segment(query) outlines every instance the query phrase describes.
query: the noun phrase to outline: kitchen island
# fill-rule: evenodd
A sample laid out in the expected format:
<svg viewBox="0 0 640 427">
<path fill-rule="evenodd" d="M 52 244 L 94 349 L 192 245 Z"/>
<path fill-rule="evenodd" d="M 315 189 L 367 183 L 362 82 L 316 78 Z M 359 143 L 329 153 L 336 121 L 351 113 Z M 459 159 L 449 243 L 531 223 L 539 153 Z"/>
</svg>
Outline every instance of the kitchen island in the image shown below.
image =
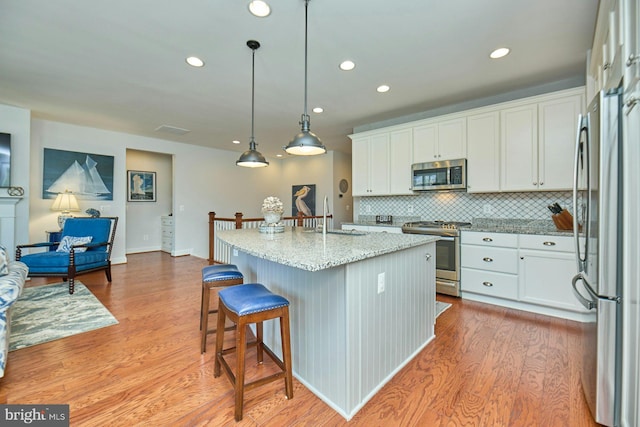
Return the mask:
<svg viewBox="0 0 640 427">
<path fill-rule="evenodd" d="M 245 274 L 245 283 L 257 282 L 290 300 L 291 345 L 294 376 L 319 397 L 348 420 L 397 372 L 434 338 L 435 308 L 435 242 L 438 238 L 433 236 L 374 233 L 331 232 L 326 235 L 299 228 L 285 228 L 284 233 L 261 233 L 256 229 L 227 230 L 218 232 L 217 237 L 233 247 L 231 261 Z M 281 356 L 278 322 L 269 321 L 264 324 L 264 341 Z"/>
</svg>

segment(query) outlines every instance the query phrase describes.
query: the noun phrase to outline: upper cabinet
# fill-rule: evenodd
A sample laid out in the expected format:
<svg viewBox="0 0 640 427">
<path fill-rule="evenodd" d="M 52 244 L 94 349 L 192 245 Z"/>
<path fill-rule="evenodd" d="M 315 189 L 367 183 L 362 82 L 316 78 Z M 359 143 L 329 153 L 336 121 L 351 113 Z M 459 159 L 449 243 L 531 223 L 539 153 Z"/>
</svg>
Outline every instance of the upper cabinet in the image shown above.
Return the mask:
<svg viewBox="0 0 640 427">
<path fill-rule="evenodd" d="M 413 127 L 413 163 L 433 162 L 434 161 L 458 159 L 466 157 L 466 118 L 463 117 L 450 120 L 433 120 L 426 124 Z"/>
<path fill-rule="evenodd" d="M 471 115 L 467 117 L 467 192 L 495 192 L 500 190 L 500 115 L 498 111 Z"/>
<path fill-rule="evenodd" d="M 352 174 L 353 188 L 352 192 L 353 196 L 364 196 L 385 195 L 389 194 L 389 136 L 387 132 L 366 137 L 353 139 L 352 144 Z"/>
<path fill-rule="evenodd" d="M 418 194 L 411 191 L 411 164 L 463 158 L 467 158 L 467 192 L 486 192 L 552 191 L 571 190 L 573 183 L 573 164 L 577 118 L 584 108 L 584 88 L 581 87 L 475 109 L 464 112 L 352 135 L 353 196 Z"/>
</svg>

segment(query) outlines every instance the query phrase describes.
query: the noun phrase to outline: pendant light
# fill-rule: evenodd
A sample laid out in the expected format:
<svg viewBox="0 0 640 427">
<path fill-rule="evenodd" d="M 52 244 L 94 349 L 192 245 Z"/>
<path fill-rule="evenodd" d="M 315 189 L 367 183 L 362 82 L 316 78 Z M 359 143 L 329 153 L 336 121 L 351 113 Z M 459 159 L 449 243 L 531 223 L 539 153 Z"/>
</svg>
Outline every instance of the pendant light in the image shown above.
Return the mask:
<svg viewBox="0 0 640 427">
<path fill-rule="evenodd" d="M 255 95 L 254 97 L 255 75 L 255 52 L 260 46 L 260 42 L 253 40 L 247 41 L 247 46 L 252 49 L 252 102 L 251 125 L 251 135 L 249 143 L 249 150 L 244 152 L 236 163 L 239 166 L 255 168 L 258 167 L 264 167 L 269 165 L 269 163 L 261 153 L 256 150 L 256 144 L 254 136 L 254 103 Z"/>
<path fill-rule="evenodd" d="M 305 0 L 305 62 L 304 67 L 305 71 L 304 96 L 304 110 L 299 123 L 301 126 L 301 132 L 294 137 L 284 149 L 287 153 L 297 155 L 316 155 L 325 153 L 326 149 L 319 138 L 315 134 L 310 131 L 310 118 L 307 112 L 307 26 L 308 6 L 309 0 Z"/>
</svg>

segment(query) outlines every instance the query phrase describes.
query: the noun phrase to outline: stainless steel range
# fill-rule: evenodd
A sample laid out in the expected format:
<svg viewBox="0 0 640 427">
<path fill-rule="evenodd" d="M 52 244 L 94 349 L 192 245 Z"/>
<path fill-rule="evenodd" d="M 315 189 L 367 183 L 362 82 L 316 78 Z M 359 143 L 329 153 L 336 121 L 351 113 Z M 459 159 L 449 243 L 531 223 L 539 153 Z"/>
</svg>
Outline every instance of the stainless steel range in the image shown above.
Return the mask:
<svg viewBox="0 0 640 427">
<path fill-rule="evenodd" d="M 405 223 L 402 227 L 402 233 L 441 236 L 441 239 L 436 242 L 436 292 L 456 296 L 460 296 L 460 230 L 471 226 L 470 222 L 424 221 Z"/>
</svg>

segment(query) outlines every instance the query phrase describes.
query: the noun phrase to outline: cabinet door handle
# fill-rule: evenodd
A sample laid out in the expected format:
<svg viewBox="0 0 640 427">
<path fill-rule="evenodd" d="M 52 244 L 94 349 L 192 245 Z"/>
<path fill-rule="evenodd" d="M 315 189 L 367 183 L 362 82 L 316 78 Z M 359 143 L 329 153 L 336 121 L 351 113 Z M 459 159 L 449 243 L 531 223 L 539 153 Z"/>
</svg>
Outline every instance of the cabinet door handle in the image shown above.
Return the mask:
<svg viewBox="0 0 640 427">
<path fill-rule="evenodd" d="M 554 246 L 557 244 L 554 242 L 550 241 L 547 241 L 543 242 L 543 245 L 546 246 Z"/>
<path fill-rule="evenodd" d="M 433 256 L 429 253 L 428 252 L 425 256 L 425 257 L 428 262 L 431 258 Z"/>
<path fill-rule="evenodd" d="M 482 239 L 485 242 L 492 242 L 493 240 L 492 238 L 486 237 Z"/>
<path fill-rule="evenodd" d="M 540 187 L 541 186 L 545 184 L 542 182 L 539 183 Z"/>
<path fill-rule="evenodd" d="M 482 284 L 487 287 L 492 287 L 493 285 L 493 283 L 486 281 L 485 280 Z"/>
<path fill-rule="evenodd" d="M 610 62 L 606 62 L 603 66 L 603 70 L 609 70 L 607 69 L 611 68 L 611 64 Z"/>
<path fill-rule="evenodd" d="M 488 262 L 493 262 L 493 259 L 489 257 L 485 257 L 484 256 L 483 261 Z"/>
<path fill-rule="evenodd" d="M 629 67 L 636 63 L 640 60 L 640 55 L 636 54 L 630 54 L 626 62 L 627 67 Z"/>
</svg>

